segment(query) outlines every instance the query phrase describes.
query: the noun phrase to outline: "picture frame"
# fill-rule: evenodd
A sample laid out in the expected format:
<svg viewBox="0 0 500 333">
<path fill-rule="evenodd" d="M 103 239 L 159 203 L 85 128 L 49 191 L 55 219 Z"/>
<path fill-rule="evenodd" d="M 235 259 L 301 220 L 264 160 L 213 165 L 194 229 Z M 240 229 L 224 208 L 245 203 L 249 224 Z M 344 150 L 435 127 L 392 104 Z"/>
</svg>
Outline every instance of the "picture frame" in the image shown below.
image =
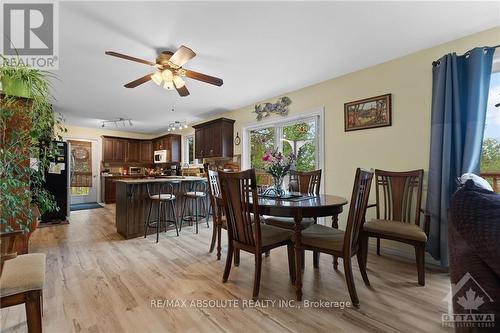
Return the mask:
<svg viewBox="0 0 500 333">
<path fill-rule="evenodd" d="M 345 132 L 373 128 L 392 126 L 392 93 L 382 95 L 368 98 L 346 103 L 344 105 L 344 124 Z"/>
</svg>

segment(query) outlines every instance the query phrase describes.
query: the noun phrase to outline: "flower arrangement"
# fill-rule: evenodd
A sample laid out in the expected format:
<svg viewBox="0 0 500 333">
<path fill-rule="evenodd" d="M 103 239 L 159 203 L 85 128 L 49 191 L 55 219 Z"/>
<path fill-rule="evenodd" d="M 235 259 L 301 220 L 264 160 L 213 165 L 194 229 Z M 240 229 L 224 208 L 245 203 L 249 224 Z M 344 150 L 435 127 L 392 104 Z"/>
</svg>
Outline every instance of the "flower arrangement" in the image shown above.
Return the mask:
<svg viewBox="0 0 500 333">
<path fill-rule="evenodd" d="M 278 196 L 284 195 L 283 184 L 283 179 L 290 170 L 294 164 L 296 160 L 295 154 L 291 153 L 286 156 L 277 150 L 272 150 L 268 149 L 270 150 L 266 150 L 262 158 L 265 164 L 265 171 L 273 177 L 273 192 Z"/>
</svg>

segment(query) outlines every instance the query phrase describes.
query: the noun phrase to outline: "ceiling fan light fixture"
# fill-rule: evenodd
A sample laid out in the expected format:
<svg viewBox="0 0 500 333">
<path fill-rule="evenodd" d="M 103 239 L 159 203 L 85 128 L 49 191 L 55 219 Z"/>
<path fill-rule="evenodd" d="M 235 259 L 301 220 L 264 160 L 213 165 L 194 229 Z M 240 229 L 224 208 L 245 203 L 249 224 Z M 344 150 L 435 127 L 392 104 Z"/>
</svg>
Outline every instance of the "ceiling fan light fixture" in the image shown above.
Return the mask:
<svg viewBox="0 0 500 333">
<path fill-rule="evenodd" d="M 176 75 L 174 77 L 173 75 L 173 80 L 175 87 L 179 89 L 185 86 L 185 82 L 180 76 Z"/>
<path fill-rule="evenodd" d="M 161 84 L 163 80 L 161 72 L 158 71 L 156 72 L 152 75 L 151 74 L 151 78 L 157 85 L 161 85 Z"/>
<path fill-rule="evenodd" d="M 164 69 L 166 70 L 162 71 L 161 75 L 164 81 L 168 82 L 172 82 L 173 78 L 173 72 L 168 69 Z"/>
<path fill-rule="evenodd" d="M 172 90 L 174 87 L 174 85 L 172 81 L 163 81 L 163 88 L 167 90 Z"/>
</svg>

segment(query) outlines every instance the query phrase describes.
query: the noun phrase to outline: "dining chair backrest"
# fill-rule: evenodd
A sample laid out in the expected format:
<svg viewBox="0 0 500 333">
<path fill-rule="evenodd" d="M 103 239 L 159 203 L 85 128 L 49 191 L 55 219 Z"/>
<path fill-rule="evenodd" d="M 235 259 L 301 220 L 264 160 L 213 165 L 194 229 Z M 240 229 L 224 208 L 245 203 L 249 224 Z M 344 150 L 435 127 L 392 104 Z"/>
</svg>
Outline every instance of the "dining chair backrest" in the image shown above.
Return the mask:
<svg viewBox="0 0 500 333">
<path fill-rule="evenodd" d="M 208 186 L 208 191 L 210 198 L 213 210 L 213 214 L 218 218 L 222 212 L 221 201 L 222 200 L 221 195 L 220 183 L 217 171 L 209 170 L 207 164 L 204 169 L 207 176 Z"/>
<path fill-rule="evenodd" d="M 373 177 L 373 172 L 357 168 L 353 188 L 348 217 L 344 240 L 344 248 L 343 246 L 344 253 L 355 253 L 357 250 L 359 236 L 363 225 L 369 197 L 371 185 Z"/>
<path fill-rule="evenodd" d="M 228 229 L 229 239 L 240 243 L 247 246 L 257 247 L 261 247 L 261 236 L 260 223 L 258 211 L 258 201 L 255 170 L 253 169 L 237 172 L 219 172 L 219 176 L 222 196 L 222 200 L 226 214 Z"/>
<path fill-rule="evenodd" d="M 297 190 L 297 191 L 303 194 L 310 194 L 319 195 L 321 182 L 321 178 L 322 170 L 321 169 L 313 171 L 306 172 L 294 171 L 290 171 L 290 181 L 291 187 L 293 190 L 295 185 Z"/>
<path fill-rule="evenodd" d="M 375 169 L 376 185 L 376 211 L 377 219 L 405 222 L 406 223 L 412 223 L 413 220 L 416 225 L 420 225 L 420 215 L 423 177 L 424 173 L 422 169 L 410 171 L 398 172 L 387 171 Z"/>
</svg>

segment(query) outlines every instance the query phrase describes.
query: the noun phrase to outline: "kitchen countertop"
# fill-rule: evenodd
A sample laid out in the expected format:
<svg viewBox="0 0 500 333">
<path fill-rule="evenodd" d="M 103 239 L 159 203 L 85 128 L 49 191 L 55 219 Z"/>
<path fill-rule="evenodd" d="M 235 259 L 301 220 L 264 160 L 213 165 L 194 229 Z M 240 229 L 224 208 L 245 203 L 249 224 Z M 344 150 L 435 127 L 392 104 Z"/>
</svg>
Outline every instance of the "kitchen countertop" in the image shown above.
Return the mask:
<svg viewBox="0 0 500 333">
<path fill-rule="evenodd" d="M 132 177 L 144 177 L 146 176 L 141 174 L 137 175 L 129 175 L 131 174 L 123 175 L 119 175 L 116 174 L 112 175 L 102 175 L 102 177 L 106 178 L 110 178 L 125 177 L 123 178 Z"/>
<path fill-rule="evenodd" d="M 119 182 L 129 184 L 145 184 L 150 183 L 179 181 L 183 181 L 187 182 L 192 181 L 206 181 L 207 179 L 203 177 L 185 176 L 186 177 L 180 176 L 165 176 L 161 178 L 152 178 L 130 179 L 119 179 L 114 182 Z"/>
</svg>

